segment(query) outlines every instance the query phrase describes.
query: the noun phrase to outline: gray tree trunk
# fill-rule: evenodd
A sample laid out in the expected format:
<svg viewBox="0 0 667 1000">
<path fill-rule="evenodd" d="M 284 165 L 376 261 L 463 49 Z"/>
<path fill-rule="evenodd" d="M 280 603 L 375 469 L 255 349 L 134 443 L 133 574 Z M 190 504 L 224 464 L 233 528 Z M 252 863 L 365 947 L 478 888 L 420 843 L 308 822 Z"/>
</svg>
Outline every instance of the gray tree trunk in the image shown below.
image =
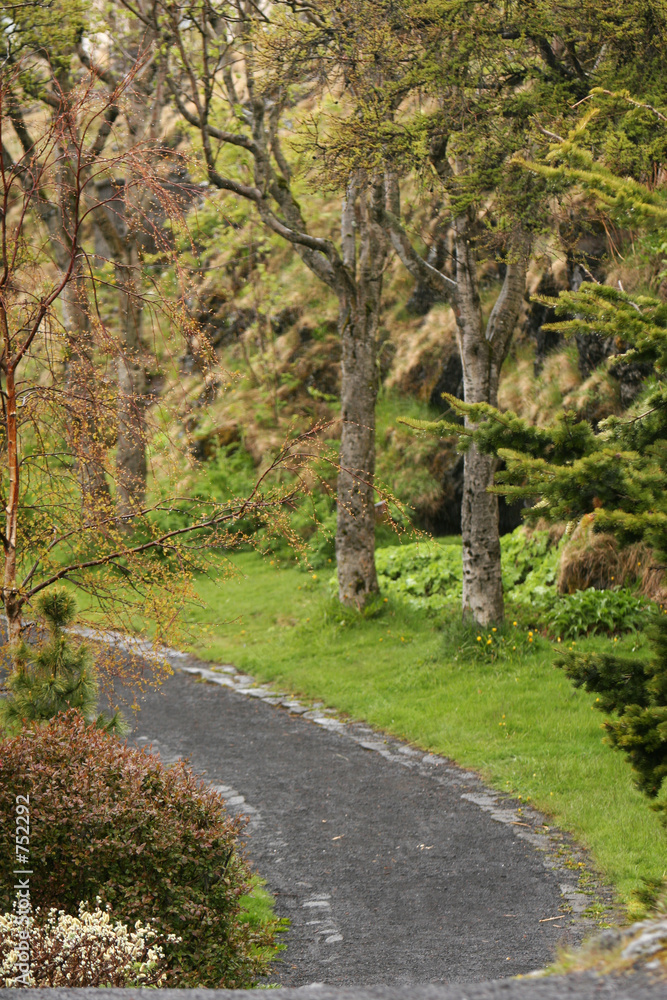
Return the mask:
<svg viewBox="0 0 667 1000">
<path fill-rule="evenodd" d="M 104 409 L 104 401 L 99 398 L 98 385 L 92 362 L 92 341 L 89 308 L 85 279 L 79 271 L 65 288 L 61 296 L 63 319 L 69 350 L 65 381 L 68 412 L 67 435 L 72 454 L 76 463 L 84 508 L 97 516 L 105 516 L 110 506 L 110 491 L 105 472 L 108 445 L 105 430 L 109 419 Z"/>
<path fill-rule="evenodd" d="M 141 291 L 141 272 L 137 244 L 131 234 L 126 234 L 125 260 L 116 263 L 116 279 L 119 290 L 120 319 L 119 352 L 117 363 L 118 396 L 117 409 L 118 430 L 116 454 L 116 472 L 119 518 L 128 518 L 142 507 L 145 499 L 147 471 L 145 409 L 146 378 L 143 354 L 142 324 L 143 314 Z"/>
<path fill-rule="evenodd" d="M 464 398 L 467 403 L 486 402 L 496 407 L 500 371 L 507 354 L 522 303 L 529 252 L 528 241 L 519 236 L 509 247 L 509 259 L 503 286 L 486 325 L 483 322 L 473 246 L 471 240 L 471 220 L 467 215 L 455 219 L 456 285 L 453 296 L 463 374 Z M 498 498 L 487 490 L 492 484 L 497 462 L 493 456 L 482 454 L 473 443 L 465 454 L 462 508 L 463 581 L 462 614 L 483 628 L 502 621 L 504 613 L 498 522 Z M 472 425 L 466 417 L 466 426 Z"/>
<path fill-rule="evenodd" d="M 341 399 L 342 430 L 337 495 L 336 553 L 340 602 L 361 608 L 370 596 L 378 591 L 375 563 L 375 509 L 374 505 L 375 445 L 375 408 L 377 396 L 377 334 L 381 303 L 382 277 L 387 251 L 387 240 L 380 222 L 384 198 L 384 184 L 379 178 L 369 183 L 362 177 L 355 177 L 350 183 L 343 207 L 342 226 L 343 263 L 355 281 L 340 296 L 339 324 L 342 344 Z M 359 255 L 356 261 L 357 239 Z"/>
</svg>

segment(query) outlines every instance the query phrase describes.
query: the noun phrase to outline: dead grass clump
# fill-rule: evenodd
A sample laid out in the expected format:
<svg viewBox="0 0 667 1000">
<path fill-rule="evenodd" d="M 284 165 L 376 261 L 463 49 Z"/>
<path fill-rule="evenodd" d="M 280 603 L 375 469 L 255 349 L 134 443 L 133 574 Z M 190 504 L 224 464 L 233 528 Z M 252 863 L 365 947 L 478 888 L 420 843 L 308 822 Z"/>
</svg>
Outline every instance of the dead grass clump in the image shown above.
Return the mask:
<svg viewBox="0 0 667 1000">
<path fill-rule="evenodd" d="M 562 552 L 559 571 L 558 588 L 560 593 L 568 594 L 589 588 L 606 589 L 624 586 L 635 586 L 644 596 L 661 603 L 667 602 L 667 582 L 665 578 L 665 569 L 651 549 L 642 543 L 621 547 L 613 535 L 594 531 L 594 514 L 588 514 L 580 521 Z"/>
<path fill-rule="evenodd" d="M 525 535 L 529 540 L 535 532 L 548 531 L 548 549 L 557 547 L 567 530 L 567 522 L 561 522 L 552 523 L 545 518 L 539 518 L 534 522 L 527 522 L 522 527 Z"/>
<path fill-rule="evenodd" d="M 385 385 L 387 389 L 393 389 L 428 402 L 448 359 L 458 352 L 456 337 L 456 321 L 453 311 L 447 307 L 435 306 L 423 320 L 405 325 L 403 329 L 395 338 L 396 352 Z"/>
<path fill-rule="evenodd" d="M 546 426 L 552 423 L 557 413 L 563 408 L 564 400 L 581 387 L 581 377 L 578 370 L 576 348 L 568 347 L 548 355 L 538 377 L 534 373 L 534 357 L 533 353 L 518 359 L 513 366 L 508 367 L 501 381 L 499 392 L 499 405 L 502 410 L 510 409 L 536 426 Z"/>
<path fill-rule="evenodd" d="M 598 368 L 580 385 L 564 396 L 562 406 L 566 409 L 570 409 L 575 411 L 579 419 L 585 419 L 596 423 L 614 414 L 619 414 L 622 410 L 619 382 L 606 371 Z"/>
</svg>

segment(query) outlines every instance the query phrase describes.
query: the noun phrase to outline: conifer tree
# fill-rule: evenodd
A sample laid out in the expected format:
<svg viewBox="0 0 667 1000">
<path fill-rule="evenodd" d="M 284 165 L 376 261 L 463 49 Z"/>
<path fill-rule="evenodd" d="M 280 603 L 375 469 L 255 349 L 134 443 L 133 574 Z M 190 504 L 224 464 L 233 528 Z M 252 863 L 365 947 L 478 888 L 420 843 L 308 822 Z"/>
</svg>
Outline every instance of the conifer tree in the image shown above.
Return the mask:
<svg viewBox="0 0 667 1000">
<path fill-rule="evenodd" d="M 467 418 L 466 428 L 448 421 L 420 425 L 438 434 L 458 433 L 465 448 L 473 441 L 480 451 L 505 460 L 506 470 L 498 474 L 493 491 L 513 499 L 531 501 L 526 517 L 572 522 L 590 514 L 595 531 L 612 532 L 621 543 L 641 542 L 651 547 L 661 568 L 667 566 L 667 303 L 655 295 L 626 293 L 623 289 L 587 282 L 576 292 L 564 292 L 548 302 L 563 319 L 550 327 L 563 333 L 613 338 L 620 352 L 608 361 L 612 372 L 616 366 L 639 361 L 651 371 L 643 392 L 621 416 L 611 416 L 596 427 L 566 412 L 549 428 L 534 427 L 511 411 L 501 412 L 486 403 L 471 405 L 447 396 L 453 411 Z M 655 106 L 627 95 L 598 92 L 591 96 L 602 99 L 551 152 L 545 164 L 530 163 L 530 169 L 586 192 L 615 223 L 632 229 L 649 242 L 657 234 L 657 245 L 665 252 L 664 231 L 667 224 L 667 198 L 661 189 L 645 182 L 653 176 L 667 145 L 667 117 Z M 633 769 L 637 785 L 649 798 L 656 799 L 667 776 L 667 609 L 655 608 L 648 633 L 653 656 L 647 661 L 608 654 L 580 654 L 570 651 L 555 662 L 576 685 L 599 695 L 594 707 L 611 716 L 605 723 L 608 744 L 625 753 Z M 595 158 L 590 149 L 593 132 L 597 148 L 618 149 L 624 122 L 618 106 L 623 105 L 634 124 L 634 143 L 626 146 L 626 169 L 630 157 L 638 168 L 621 176 L 611 163 L 612 157 Z M 658 805 L 667 824 L 667 804 Z"/>
<path fill-rule="evenodd" d="M 41 596 L 37 602 L 37 609 L 44 620 L 47 634 L 41 645 L 35 647 L 22 640 L 16 652 L 17 667 L 7 682 L 9 696 L 0 703 L 0 727 L 10 735 L 16 735 L 26 723 L 41 723 L 71 709 L 77 709 L 89 723 L 94 723 L 98 728 L 121 735 L 129 730 L 118 711 L 111 717 L 97 711 L 98 687 L 91 650 L 86 644 L 73 642 L 66 630 L 76 619 L 77 607 L 74 597 L 64 588 L 54 588 Z"/>
</svg>

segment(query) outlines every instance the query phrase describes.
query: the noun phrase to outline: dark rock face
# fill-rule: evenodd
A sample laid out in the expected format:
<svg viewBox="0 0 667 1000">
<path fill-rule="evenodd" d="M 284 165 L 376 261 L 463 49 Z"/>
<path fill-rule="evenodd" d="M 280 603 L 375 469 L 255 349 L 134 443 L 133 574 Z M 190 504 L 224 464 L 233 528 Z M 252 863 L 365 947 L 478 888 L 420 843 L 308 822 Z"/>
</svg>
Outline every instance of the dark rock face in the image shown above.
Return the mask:
<svg viewBox="0 0 667 1000">
<path fill-rule="evenodd" d="M 548 354 L 562 346 L 563 337 L 554 331 L 544 330 L 544 326 L 553 322 L 556 318 L 554 310 L 551 306 L 531 300 L 521 333 L 523 337 L 533 340 L 535 345 L 534 375 L 539 375 Z M 556 297 L 560 289 L 550 268 L 545 272 L 539 284 L 535 294 L 546 297 Z"/>
<path fill-rule="evenodd" d="M 444 452 L 439 463 L 441 467 L 441 490 L 437 496 L 424 497 L 423 501 L 415 505 L 415 522 L 419 528 L 437 536 L 450 535 L 459 535 L 461 531 L 461 509 L 463 493 L 463 473 L 464 461 L 463 456 L 454 452 L 452 447 L 452 452 Z M 522 523 L 522 504 L 508 505 L 503 497 L 499 497 L 499 529 L 501 536 L 511 532 Z"/>
<path fill-rule="evenodd" d="M 256 310 L 248 308 L 224 310 L 224 301 L 217 296 L 213 296 L 205 305 L 205 309 L 198 319 L 206 331 L 211 347 L 217 347 L 232 343 L 240 337 L 258 318 Z"/>
<path fill-rule="evenodd" d="M 418 281 L 406 305 L 406 311 L 410 314 L 416 316 L 426 316 L 435 303 L 448 301 L 448 298 L 444 292 L 437 290 L 431 285 L 424 282 Z M 429 248 L 426 257 L 427 263 L 438 270 L 447 273 L 449 269 L 445 266 L 451 254 L 449 250 L 446 237 L 438 236 Z"/>
<path fill-rule="evenodd" d="M 645 380 L 649 377 L 653 370 L 652 364 L 635 362 L 628 363 L 619 361 L 611 363 L 610 374 L 618 380 L 621 403 L 624 409 L 631 405 L 644 387 Z"/>
<path fill-rule="evenodd" d="M 429 401 L 430 405 L 443 412 L 448 409 L 448 405 L 441 395 L 445 392 L 459 399 L 463 399 L 463 371 L 458 349 L 454 349 L 444 361 L 440 375 L 431 393 Z"/>
<path fill-rule="evenodd" d="M 279 336 L 283 334 L 295 324 L 300 317 L 301 311 L 298 307 L 287 307 L 280 310 L 269 318 L 271 329 L 275 336 Z M 308 330 L 309 328 L 303 326 L 302 330 Z M 302 340 L 307 339 L 302 336 Z M 300 336 L 302 332 L 300 329 Z"/>
</svg>

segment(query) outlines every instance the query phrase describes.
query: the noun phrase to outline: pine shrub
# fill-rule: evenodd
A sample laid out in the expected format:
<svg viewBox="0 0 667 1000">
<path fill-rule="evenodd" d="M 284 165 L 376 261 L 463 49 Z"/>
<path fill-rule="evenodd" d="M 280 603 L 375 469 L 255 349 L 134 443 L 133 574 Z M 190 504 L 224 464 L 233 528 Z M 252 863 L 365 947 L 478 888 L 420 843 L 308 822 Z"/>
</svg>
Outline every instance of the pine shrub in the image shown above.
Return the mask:
<svg viewBox="0 0 667 1000">
<path fill-rule="evenodd" d="M 637 786 L 652 799 L 657 797 L 667 776 L 667 611 L 656 609 L 649 631 L 653 655 L 649 661 L 617 656 L 609 653 L 583 654 L 569 653 L 557 661 L 576 686 L 599 694 L 594 706 L 613 717 L 604 723 L 607 734 L 607 742 L 613 747 L 625 753 L 632 766 Z M 657 807 L 667 823 L 667 806 L 662 802 Z"/>
<path fill-rule="evenodd" d="M 196 778 L 183 762 L 166 768 L 153 754 L 127 747 L 71 710 L 40 726 L 27 729 L 0 744 L 0 846 L 5 859 L 13 855 L 14 807 L 16 795 L 30 795 L 31 902 L 45 912 L 54 907 L 76 915 L 80 902 L 99 898 L 102 906 L 110 905 L 115 918 L 133 926 L 137 920 L 150 924 L 163 941 L 173 934 L 181 940 L 165 943 L 165 987 L 249 988 L 267 970 L 264 946 L 272 944 L 272 930 L 257 931 L 241 918 L 241 897 L 249 891 L 250 870 L 239 841 L 243 823 L 226 815 L 222 798 Z M 0 884 L 0 911 L 10 911 L 13 900 L 10 879 Z"/>
<path fill-rule="evenodd" d="M 23 640 L 14 652 L 16 667 L 7 682 L 9 695 L 0 702 L 0 727 L 10 735 L 16 735 L 26 723 L 39 723 L 71 709 L 77 709 L 87 721 L 94 721 L 96 727 L 121 734 L 127 732 L 127 727 L 118 711 L 111 717 L 97 713 L 98 685 L 91 651 L 85 643 L 77 642 L 65 631 L 76 619 L 77 607 L 74 597 L 65 589 L 58 587 L 46 592 L 37 602 L 37 610 L 45 623 L 47 635 L 41 645 L 33 646 Z"/>
</svg>

